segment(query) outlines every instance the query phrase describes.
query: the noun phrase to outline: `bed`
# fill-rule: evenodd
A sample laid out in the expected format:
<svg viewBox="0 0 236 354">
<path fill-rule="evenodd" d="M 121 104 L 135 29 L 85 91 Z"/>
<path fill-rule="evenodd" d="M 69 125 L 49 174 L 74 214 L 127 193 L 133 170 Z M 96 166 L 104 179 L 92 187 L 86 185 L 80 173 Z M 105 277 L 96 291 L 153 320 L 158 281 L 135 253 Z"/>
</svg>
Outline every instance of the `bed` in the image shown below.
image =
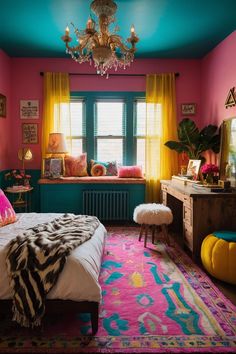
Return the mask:
<svg viewBox="0 0 236 354">
<path fill-rule="evenodd" d="M 66 310 L 72 307 L 81 312 L 89 312 L 91 315 L 92 333 L 95 334 L 98 328 L 98 310 L 101 299 L 101 288 L 98 281 L 99 276 L 106 233 L 105 227 L 100 223 L 92 238 L 72 251 L 60 275 L 56 284 L 47 295 L 46 311 L 63 306 Z M 11 291 L 5 263 L 6 253 L 5 247 L 9 241 L 16 237 L 21 232 L 38 224 L 48 222 L 62 215 L 57 213 L 23 213 L 17 215 L 17 221 L 13 223 L 0 228 L 0 300 L 3 308 L 8 312 L 11 305 Z"/>
</svg>

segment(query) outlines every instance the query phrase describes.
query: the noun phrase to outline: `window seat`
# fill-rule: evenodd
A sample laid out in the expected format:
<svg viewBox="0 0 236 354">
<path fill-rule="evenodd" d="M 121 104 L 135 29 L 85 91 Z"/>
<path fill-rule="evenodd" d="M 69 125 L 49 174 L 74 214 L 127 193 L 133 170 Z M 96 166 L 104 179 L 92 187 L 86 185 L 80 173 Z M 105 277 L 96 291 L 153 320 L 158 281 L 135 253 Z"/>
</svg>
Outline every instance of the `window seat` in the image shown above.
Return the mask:
<svg viewBox="0 0 236 354">
<path fill-rule="evenodd" d="M 88 177 L 66 177 L 58 179 L 42 179 L 38 180 L 40 193 L 40 212 L 52 212 L 96 215 L 99 219 L 108 221 L 113 220 L 128 220 L 132 221 L 134 208 L 138 205 L 144 203 L 145 199 L 145 187 L 146 182 L 144 178 L 120 178 L 116 176 Z"/>
<path fill-rule="evenodd" d="M 88 176 L 84 177 L 64 177 L 57 179 L 47 179 L 43 178 L 38 181 L 39 184 L 90 184 L 141 184 L 145 184 L 146 180 L 143 178 L 120 178 L 116 176 L 101 176 L 99 177 Z"/>
</svg>

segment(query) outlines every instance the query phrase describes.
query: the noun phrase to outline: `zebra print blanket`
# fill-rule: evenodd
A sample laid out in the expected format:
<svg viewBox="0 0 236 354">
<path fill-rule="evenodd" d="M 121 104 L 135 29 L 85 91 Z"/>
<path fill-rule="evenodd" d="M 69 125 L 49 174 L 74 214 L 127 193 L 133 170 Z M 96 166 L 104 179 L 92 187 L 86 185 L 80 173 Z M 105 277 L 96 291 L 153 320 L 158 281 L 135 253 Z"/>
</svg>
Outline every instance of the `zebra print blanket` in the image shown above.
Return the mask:
<svg viewBox="0 0 236 354">
<path fill-rule="evenodd" d="M 67 257 L 71 251 L 92 237 L 96 228 L 99 226 L 99 221 L 96 217 L 70 214 L 66 214 L 57 218 L 50 222 L 38 225 L 25 231 L 25 232 L 19 235 L 7 245 L 7 254 L 6 261 L 11 287 L 13 291 L 13 320 L 26 327 L 32 327 L 40 325 L 45 311 L 45 302 L 46 296 L 55 284 L 61 271 L 62 271 Z"/>
</svg>

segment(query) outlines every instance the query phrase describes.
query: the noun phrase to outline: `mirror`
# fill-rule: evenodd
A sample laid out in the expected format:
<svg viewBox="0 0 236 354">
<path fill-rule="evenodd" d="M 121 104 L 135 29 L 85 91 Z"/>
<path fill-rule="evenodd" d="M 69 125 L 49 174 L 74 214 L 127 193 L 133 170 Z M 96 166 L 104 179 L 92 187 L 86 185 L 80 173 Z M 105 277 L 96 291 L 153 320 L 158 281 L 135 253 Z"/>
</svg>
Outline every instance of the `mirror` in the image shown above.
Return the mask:
<svg viewBox="0 0 236 354">
<path fill-rule="evenodd" d="M 236 187 L 236 117 L 234 117 L 223 121 L 221 128 L 221 141 L 220 164 L 220 178 L 223 180 L 228 180 L 231 182 L 231 186 Z"/>
</svg>

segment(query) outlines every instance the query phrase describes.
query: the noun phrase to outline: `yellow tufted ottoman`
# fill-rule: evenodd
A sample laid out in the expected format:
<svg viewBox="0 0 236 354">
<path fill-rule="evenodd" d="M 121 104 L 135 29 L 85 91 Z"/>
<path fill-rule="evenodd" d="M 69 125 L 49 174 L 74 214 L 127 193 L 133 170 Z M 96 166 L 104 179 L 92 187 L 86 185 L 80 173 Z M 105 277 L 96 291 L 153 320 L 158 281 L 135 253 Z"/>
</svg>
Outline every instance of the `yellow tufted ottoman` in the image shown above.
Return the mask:
<svg viewBox="0 0 236 354">
<path fill-rule="evenodd" d="M 220 232 L 215 232 L 209 235 L 203 240 L 201 248 L 201 257 L 202 263 L 205 268 L 208 272 L 210 274 L 216 278 L 232 284 L 236 284 L 236 232 L 230 232 L 222 231 Z"/>
</svg>

